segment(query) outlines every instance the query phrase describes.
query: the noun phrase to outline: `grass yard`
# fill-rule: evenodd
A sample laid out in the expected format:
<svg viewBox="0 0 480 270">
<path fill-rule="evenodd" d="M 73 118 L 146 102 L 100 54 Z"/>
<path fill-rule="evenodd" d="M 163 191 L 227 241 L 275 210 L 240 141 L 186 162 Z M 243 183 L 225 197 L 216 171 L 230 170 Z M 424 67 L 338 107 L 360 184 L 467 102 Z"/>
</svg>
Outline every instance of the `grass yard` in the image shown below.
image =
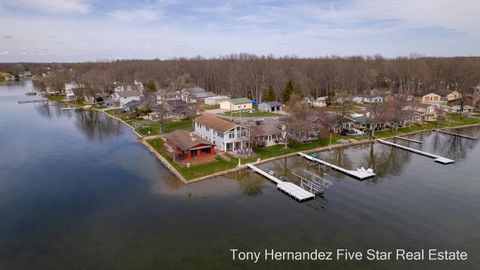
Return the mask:
<svg viewBox="0 0 480 270">
<path fill-rule="evenodd" d="M 164 125 L 162 132 L 163 133 L 169 133 L 175 130 L 182 129 L 186 130 L 193 131 L 193 120 L 191 119 L 183 119 L 185 120 L 173 121 L 167 121 Z"/>
<path fill-rule="evenodd" d="M 281 116 L 281 115 L 269 112 L 262 112 L 257 110 L 253 110 L 251 113 L 247 111 L 239 112 L 227 112 L 223 113 L 223 115 L 237 117 L 273 117 L 277 116 L 277 117 Z"/>
<path fill-rule="evenodd" d="M 162 131 L 160 131 L 160 122 L 156 121 L 145 120 L 139 119 L 129 119 L 129 113 L 118 110 L 107 110 L 106 113 L 117 117 L 123 120 L 130 125 L 136 129 L 134 130 L 142 136 L 149 136 L 162 134 L 166 134 L 179 129 L 183 129 L 191 131 L 193 130 L 193 119 L 175 120 L 166 121 Z M 142 124 L 147 124 L 143 128 Z"/>
<path fill-rule="evenodd" d="M 407 133 L 438 128 L 453 127 L 467 125 L 476 124 L 480 124 L 480 119 L 479 119 L 457 114 L 448 114 L 445 120 L 435 121 L 430 121 L 425 123 L 421 125 L 417 124 L 406 127 L 399 128 L 396 132 L 390 130 L 376 131 L 374 135 L 375 138 L 384 138 L 401 135 Z"/>
<path fill-rule="evenodd" d="M 288 149 L 284 149 L 284 145 L 277 145 L 261 148 L 257 148 L 253 151 L 262 159 L 267 159 L 273 157 L 292 153 L 302 151 L 314 149 L 322 147 L 328 146 L 331 138 L 323 138 L 319 139 L 305 143 L 292 142 L 288 143 Z M 354 136 L 341 136 L 333 133 L 332 138 L 332 145 L 337 144 L 338 139 L 354 139 Z"/>
<path fill-rule="evenodd" d="M 60 95 L 48 95 L 47 98 L 48 99 L 52 101 L 60 102 L 64 102 L 65 97 Z"/>
</svg>

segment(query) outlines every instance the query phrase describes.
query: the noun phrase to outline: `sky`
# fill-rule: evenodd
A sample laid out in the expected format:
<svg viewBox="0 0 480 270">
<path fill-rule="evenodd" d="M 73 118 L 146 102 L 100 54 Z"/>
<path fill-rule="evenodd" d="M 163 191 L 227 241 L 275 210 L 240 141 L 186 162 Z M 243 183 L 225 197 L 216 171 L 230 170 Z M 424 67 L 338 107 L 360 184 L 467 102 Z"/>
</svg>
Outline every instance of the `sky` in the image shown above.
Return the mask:
<svg viewBox="0 0 480 270">
<path fill-rule="evenodd" d="M 414 54 L 430 56 L 480 56 L 480 0 L 474 0 L 278 0 L 223 0 L 60 0 L 0 0 L 0 62 L 74 62 L 125 59 L 168 59 L 178 57 L 215 57 L 235 53 L 250 53 L 263 55 L 308 57 L 366 55 L 382 54 L 386 57 L 407 56 Z"/>
</svg>

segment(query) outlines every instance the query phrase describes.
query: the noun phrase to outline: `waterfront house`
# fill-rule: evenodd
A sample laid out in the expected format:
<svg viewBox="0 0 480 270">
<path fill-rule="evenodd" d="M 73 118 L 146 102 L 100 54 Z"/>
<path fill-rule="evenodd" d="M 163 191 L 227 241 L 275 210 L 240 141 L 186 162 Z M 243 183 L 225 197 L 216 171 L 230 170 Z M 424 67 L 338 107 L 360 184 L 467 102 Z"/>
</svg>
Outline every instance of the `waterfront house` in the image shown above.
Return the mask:
<svg viewBox="0 0 480 270">
<path fill-rule="evenodd" d="M 217 150 L 232 152 L 237 150 L 250 148 L 249 143 L 249 130 L 246 128 L 233 122 L 228 121 L 211 114 L 204 114 L 194 119 L 194 124 L 195 134 L 205 139 L 214 144 Z"/>
<path fill-rule="evenodd" d="M 264 112 L 277 112 L 282 110 L 282 103 L 281 103 L 277 101 L 272 101 L 270 102 L 264 102 L 259 104 L 258 106 L 258 110 Z"/>
<path fill-rule="evenodd" d="M 75 89 L 79 88 L 79 87 L 78 83 L 72 82 L 70 83 L 66 83 L 64 86 L 64 93 L 67 100 L 75 100 L 77 97 L 74 92 Z"/>
<path fill-rule="evenodd" d="M 272 124 L 263 124 L 259 125 L 255 125 L 250 127 L 249 128 L 251 132 L 252 142 L 256 145 L 254 146 L 261 147 L 268 146 L 277 144 L 281 141 L 282 137 L 281 129 L 276 125 Z"/>
<path fill-rule="evenodd" d="M 436 120 L 438 116 L 438 112 L 436 107 L 432 104 L 411 104 L 406 106 L 401 110 L 411 111 L 416 112 L 418 116 L 419 114 L 421 117 L 421 121 L 431 121 Z"/>
<path fill-rule="evenodd" d="M 252 109 L 252 102 L 250 99 L 246 98 L 234 98 L 236 99 L 232 99 L 226 100 L 220 103 L 220 109 L 224 109 L 230 111 L 235 111 L 248 110 Z"/>
<path fill-rule="evenodd" d="M 183 163 L 185 166 L 185 162 L 190 162 L 197 159 L 207 159 L 214 160 L 215 150 L 215 145 L 205 139 L 200 137 L 194 133 L 184 130 L 176 130 L 171 133 L 166 135 L 165 138 L 167 149 L 172 155 L 173 160 L 179 163 Z"/>
<path fill-rule="evenodd" d="M 474 111 L 474 107 L 469 105 L 455 105 L 447 107 L 447 111 L 454 113 L 472 113 Z"/>
<path fill-rule="evenodd" d="M 127 103 L 134 100 L 139 101 L 140 101 L 140 92 L 131 90 L 130 91 L 127 90 L 123 91 L 115 92 L 113 96 L 113 100 L 116 105 L 117 106 L 122 107 Z"/>
</svg>

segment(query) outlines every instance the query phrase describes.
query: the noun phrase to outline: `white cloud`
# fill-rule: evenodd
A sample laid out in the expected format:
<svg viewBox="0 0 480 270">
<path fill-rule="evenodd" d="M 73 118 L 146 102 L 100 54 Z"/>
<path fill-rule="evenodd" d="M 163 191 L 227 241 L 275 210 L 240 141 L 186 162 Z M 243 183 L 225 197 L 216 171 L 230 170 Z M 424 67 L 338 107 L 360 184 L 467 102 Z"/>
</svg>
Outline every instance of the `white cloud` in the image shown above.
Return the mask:
<svg viewBox="0 0 480 270">
<path fill-rule="evenodd" d="M 0 52 L 0 56 L 4 55 L 8 55 L 10 53 L 7 51 L 2 51 L 4 52 Z"/>
<path fill-rule="evenodd" d="M 87 13 L 90 8 L 88 4 L 85 0 L 16 0 L 11 2 L 11 4 L 19 6 L 43 11 L 43 12 L 52 13 L 64 12 L 71 13 Z"/>
<path fill-rule="evenodd" d="M 109 15 L 116 20 L 121 21 L 128 22 L 141 21 L 148 22 L 155 21 L 159 19 L 163 16 L 163 13 L 159 11 L 148 9 L 137 9 L 135 10 L 117 10 L 110 13 Z"/>
</svg>

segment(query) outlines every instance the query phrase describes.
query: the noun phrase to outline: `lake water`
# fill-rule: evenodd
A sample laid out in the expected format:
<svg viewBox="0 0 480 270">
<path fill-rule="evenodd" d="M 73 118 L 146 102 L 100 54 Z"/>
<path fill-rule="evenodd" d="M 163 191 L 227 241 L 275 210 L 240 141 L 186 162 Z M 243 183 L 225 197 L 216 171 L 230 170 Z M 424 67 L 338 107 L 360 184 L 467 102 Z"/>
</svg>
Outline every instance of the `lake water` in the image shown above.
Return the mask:
<svg viewBox="0 0 480 270">
<path fill-rule="evenodd" d="M 326 178 L 334 183 L 321 198 L 300 204 L 277 190 L 273 184 L 247 171 L 185 186 L 173 177 L 136 138 L 130 130 L 117 121 L 91 111 L 61 111 L 59 106 L 37 103 L 20 105 L 16 101 L 36 98 L 23 95 L 33 87 L 28 81 L 0 87 L 0 269 L 293 269 L 459 269 L 478 269 L 480 265 L 480 147 L 478 142 L 435 133 L 426 133 L 412 137 L 425 140 L 424 146 L 409 145 L 456 159 L 455 164 L 443 166 L 431 159 L 379 144 L 362 146 L 320 153 L 320 157 L 347 168 L 373 167 L 378 176 L 364 182 L 334 172 L 327 172 Z M 414 250 L 431 248 L 468 251 L 469 257 L 466 262 L 374 262 L 316 261 L 253 262 L 232 261 L 230 248 L 258 251 L 272 248 L 278 251 L 334 251 L 339 248 L 363 252 L 370 248 L 390 251 L 399 248 Z M 324 169 L 310 166 L 300 156 L 264 164 L 260 167 L 291 177 L 292 168 L 305 168 L 322 174 Z M 468 128 L 460 132 L 480 136 L 479 128 Z"/>
</svg>

